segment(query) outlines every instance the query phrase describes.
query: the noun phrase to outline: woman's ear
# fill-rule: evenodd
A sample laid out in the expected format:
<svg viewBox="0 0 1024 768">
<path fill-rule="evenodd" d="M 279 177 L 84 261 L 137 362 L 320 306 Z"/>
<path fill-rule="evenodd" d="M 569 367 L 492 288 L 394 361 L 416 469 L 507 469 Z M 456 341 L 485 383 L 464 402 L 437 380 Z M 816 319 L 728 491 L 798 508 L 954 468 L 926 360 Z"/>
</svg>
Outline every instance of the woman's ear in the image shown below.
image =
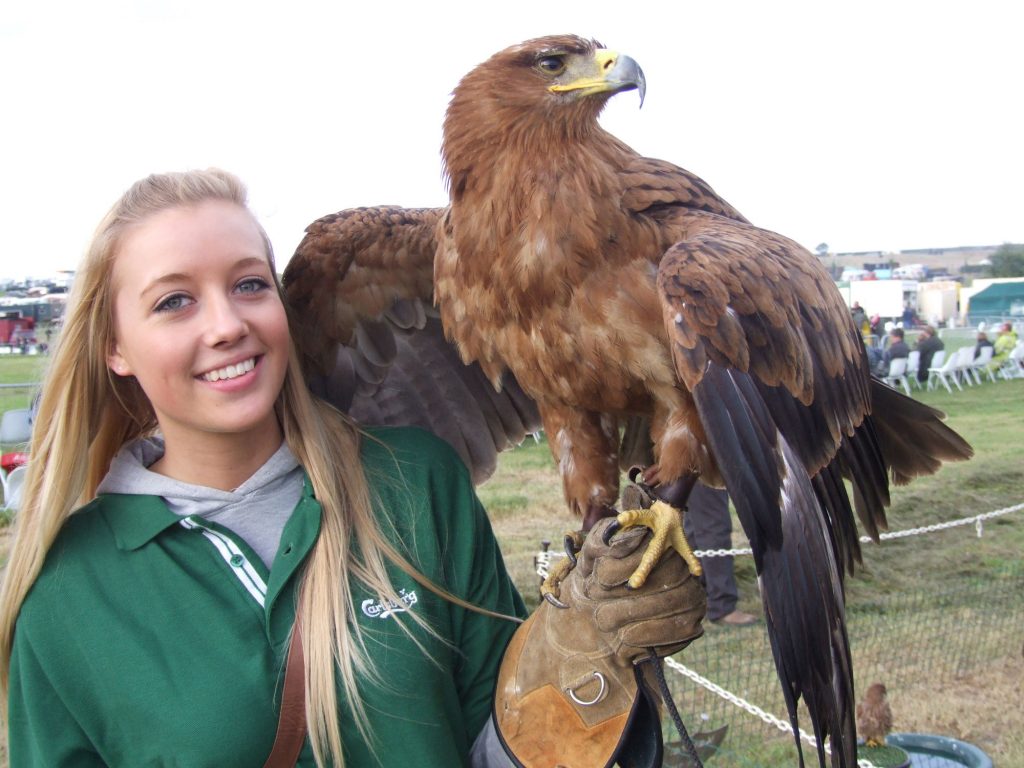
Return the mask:
<svg viewBox="0 0 1024 768">
<path fill-rule="evenodd" d="M 108 354 L 106 359 L 108 367 L 116 374 L 120 376 L 133 376 L 131 368 L 127 361 L 121 354 L 118 346 L 115 342 L 112 349 Z"/>
</svg>

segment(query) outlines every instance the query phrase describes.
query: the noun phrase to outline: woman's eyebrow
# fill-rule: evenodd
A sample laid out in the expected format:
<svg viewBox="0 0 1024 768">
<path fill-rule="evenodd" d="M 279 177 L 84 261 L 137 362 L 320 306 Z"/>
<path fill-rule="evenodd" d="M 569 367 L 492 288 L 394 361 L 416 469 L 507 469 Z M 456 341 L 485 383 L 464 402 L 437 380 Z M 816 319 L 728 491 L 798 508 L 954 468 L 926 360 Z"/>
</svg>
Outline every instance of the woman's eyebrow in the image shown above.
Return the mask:
<svg viewBox="0 0 1024 768">
<path fill-rule="evenodd" d="M 144 297 L 149 293 L 167 284 L 177 283 L 190 279 L 190 274 L 179 272 L 172 272 L 155 278 L 145 285 L 143 289 L 139 292 L 140 297 Z M 252 265 L 266 266 L 269 271 L 269 266 L 265 258 L 254 256 L 248 256 L 240 259 L 233 265 L 233 269 L 246 268 Z"/>
<path fill-rule="evenodd" d="M 167 284 L 178 283 L 188 279 L 188 275 L 184 273 L 169 273 L 158 277 L 146 284 L 140 292 L 138 296 L 143 297 Z"/>
</svg>

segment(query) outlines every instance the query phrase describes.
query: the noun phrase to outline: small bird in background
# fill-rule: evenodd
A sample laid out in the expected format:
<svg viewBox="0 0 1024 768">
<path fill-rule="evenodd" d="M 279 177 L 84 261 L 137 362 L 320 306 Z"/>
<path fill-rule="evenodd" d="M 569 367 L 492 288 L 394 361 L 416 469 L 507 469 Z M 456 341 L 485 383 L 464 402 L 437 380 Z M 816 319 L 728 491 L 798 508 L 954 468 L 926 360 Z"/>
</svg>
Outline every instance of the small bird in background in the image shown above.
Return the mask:
<svg viewBox="0 0 1024 768">
<path fill-rule="evenodd" d="M 885 745 L 887 735 L 892 729 L 893 722 L 891 709 L 886 697 L 887 691 L 884 684 L 876 682 L 869 687 L 864 698 L 856 707 L 856 720 L 858 733 L 864 740 L 867 747 L 876 747 Z"/>
</svg>

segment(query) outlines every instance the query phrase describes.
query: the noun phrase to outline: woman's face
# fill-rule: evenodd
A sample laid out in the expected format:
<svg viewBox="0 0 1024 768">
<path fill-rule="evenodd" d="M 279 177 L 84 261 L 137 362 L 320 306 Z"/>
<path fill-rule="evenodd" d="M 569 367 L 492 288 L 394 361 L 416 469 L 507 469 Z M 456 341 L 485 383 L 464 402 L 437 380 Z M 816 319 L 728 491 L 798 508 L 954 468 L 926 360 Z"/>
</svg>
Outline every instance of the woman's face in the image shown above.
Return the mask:
<svg viewBox="0 0 1024 768">
<path fill-rule="evenodd" d="M 228 201 L 210 200 L 195 206 L 173 208 L 153 215 L 124 233 L 113 263 L 115 344 L 106 361 L 115 374 L 135 377 L 152 405 L 169 450 L 196 447 L 231 436 L 252 442 L 253 448 L 280 444 L 281 432 L 273 409 L 286 373 L 289 345 L 287 318 L 277 292 L 259 229 L 247 210 Z"/>
</svg>

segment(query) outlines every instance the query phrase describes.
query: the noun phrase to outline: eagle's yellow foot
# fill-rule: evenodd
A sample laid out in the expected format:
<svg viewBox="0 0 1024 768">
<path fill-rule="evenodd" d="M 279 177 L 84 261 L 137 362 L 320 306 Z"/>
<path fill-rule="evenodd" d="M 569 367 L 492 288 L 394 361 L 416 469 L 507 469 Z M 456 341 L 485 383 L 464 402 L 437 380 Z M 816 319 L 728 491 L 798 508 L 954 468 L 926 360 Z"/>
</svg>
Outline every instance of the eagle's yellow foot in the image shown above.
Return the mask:
<svg viewBox="0 0 1024 768">
<path fill-rule="evenodd" d="M 865 746 L 871 748 L 876 748 L 885 746 L 885 742 L 884 738 L 880 740 L 878 739 L 870 738 L 865 741 Z"/>
<path fill-rule="evenodd" d="M 682 515 L 679 510 L 660 500 L 655 500 L 649 509 L 638 509 L 623 511 L 617 517 L 618 524 L 623 529 L 642 525 L 652 530 L 653 537 L 637 568 L 628 580 L 629 587 L 636 589 L 643 585 L 650 573 L 667 549 L 672 548 L 682 556 L 692 574 L 699 577 L 702 573 L 702 567 L 685 536 Z"/>
<path fill-rule="evenodd" d="M 559 609 L 569 607 L 559 600 L 560 590 L 560 584 L 575 566 L 577 562 L 576 555 L 582 546 L 584 538 L 583 531 L 567 532 L 564 538 L 566 557 L 549 568 L 548 575 L 543 581 L 540 588 L 541 597 Z"/>
</svg>

